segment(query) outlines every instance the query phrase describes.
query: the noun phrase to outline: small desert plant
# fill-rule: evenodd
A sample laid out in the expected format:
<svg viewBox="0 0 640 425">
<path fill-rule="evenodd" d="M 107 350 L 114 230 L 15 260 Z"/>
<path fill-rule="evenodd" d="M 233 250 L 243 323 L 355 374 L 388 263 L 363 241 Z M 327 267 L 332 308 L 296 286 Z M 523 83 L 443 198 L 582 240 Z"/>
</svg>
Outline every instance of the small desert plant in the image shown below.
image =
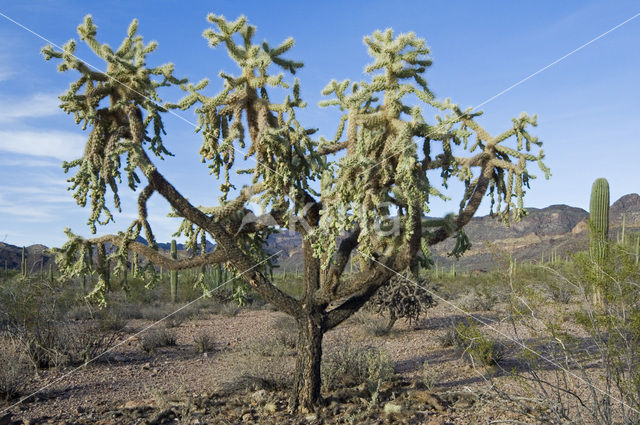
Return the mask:
<svg viewBox="0 0 640 425">
<path fill-rule="evenodd" d="M 241 307 L 236 303 L 232 301 L 222 303 L 219 308 L 219 313 L 226 316 L 235 316 L 241 311 Z"/>
<path fill-rule="evenodd" d="M 432 391 L 440 379 L 440 375 L 436 369 L 432 366 L 425 360 L 422 365 L 421 370 L 421 375 L 422 383 L 428 391 Z"/>
<path fill-rule="evenodd" d="M 502 343 L 483 334 L 475 324 L 461 322 L 456 325 L 456 330 L 459 336 L 456 340 L 456 345 L 458 350 L 462 349 L 461 353 L 463 357 L 474 363 L 478 362 L 486 366 L 490 366 L 498 364 L 504 357 L 506 353 L 505 347 Z"/>
<path fill-rule="evenodd" d="M 275 338 L 277 342 L 287 348 L 292 349 L 296 348 L 297 340 L 297 326 L 293 318 L 287 316 L 279 318 L 275 321 L 274 326 L 276 330 Z"/>
<path fill-rule="evenodd" d="M 390 381 L 394 374 L 393 362 L 390 355 L 385 350 L 367 346 L 357 346 L 351 343 L 342 342 L 336 351 L 327 355 L 323 362 L 321 371 L 323 383 L 328 390 L 342 386 L 351 386 L 365 383 L 372 394 L 381 383 Z"/>
<path fill-rule="evenodd" d="M 112 347 L 115 342 L 121 334 L 122 327 L 114 326 L 105 326 L 104 322 L 100 321 L 90 321 L 82 323 L 69 323 L 65 325 L 58 344 L 60 353 L 64 355 L 67 362 L 74 365 L 88 362 Z"/>
<path fill-rule="evenodd" d="M 144 333 L 141 340 L 141 347 L 145 352 L 150 353 L 154 352 L 158 348 L 169 346 L 176 346 L 176 339 L 175 335 L 165 329 L 153 329 Z"/>
<path fill-rule="evenodd" d="M 390 334 L 391 330 L 389 324 L 389 320 L 379 316 L 373 316 L 366 321 L 362 323 L 363 328 L 368 335 L 377 336 L 385 336 Z"/>
<path fill-rule="evenodd" d="M 204 332 L 201 332 L 194 336 L 194 343 L 195 349 L 197 353 L 204 353 L 209 352 L 213 350 L 214 346 L 213 340 L 209 334 Z"/>
<path fill-rule="evenodd" d="M 447 326 L 445 327 L 445 331 L 437 337 L 438 341 L 443 348 L 454 347 L 461 347 L 462 343 L 459 335 L 456 328 L 456 323 L 452 322 Z"/>
<path fill-rule="evenodd" d="M 233 369 L 239 372 L 240 377 L 254 381 L 259 381 L 267 387 L 273 389 L 283 389 L 292 386 L 292 367 L 291 363 L 293 351 L 271 337 L 255 341 L 243 347 L 238 351 L 232 354 Z"/>
<path fill-rule="evenodd" d="M 563 304 L 568 304 L 571 300 L 573 295 L 573 291 L 571 287 L 563 282 L 557 281 L 559 282 L 551 282 L 548 288 L 552 299 L 557 302 Z"/>
</svg>

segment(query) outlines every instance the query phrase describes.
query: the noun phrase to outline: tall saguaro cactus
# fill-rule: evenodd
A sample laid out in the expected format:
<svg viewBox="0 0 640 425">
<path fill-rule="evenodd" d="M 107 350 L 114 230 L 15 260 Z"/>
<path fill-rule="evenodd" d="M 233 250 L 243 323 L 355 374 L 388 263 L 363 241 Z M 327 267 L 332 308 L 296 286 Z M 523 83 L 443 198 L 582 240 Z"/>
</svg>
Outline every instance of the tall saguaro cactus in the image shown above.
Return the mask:
<svg viewBox="0 0 640 425">
<path fill-rule="evenodd" d="M 21 260 L 21 273 L 23 278 L 26 277 L 27 273 L 27 269 L 25 252 L 25 248 L 23 245 L 22 249 Z"/>
<path fill-rule="evenodd" d="M 593 183 L 590 202 L 590 252 L 592 260 L 600 268 L 602 268 L 607 257 L 608 247 L 607 241 L 609 228 L 609 208 L 610 196 L 609 185 L 606 179 L 602 178 L 598 178 Z M 598 279 L 594 282 L 593 293 L 593 301 L 595 305 L 601 305 L 602 301 L 601 286 L 597 283 L 602 279 Z M 597 275 L 602 277 L 601 272 Z"/>
<path fill-rule="evenodd" d="M 177 270 L 171 270 L 170 275 L 170 284 L 171 302 L 176 304 L 177 300 L 178 275 Z M 172 239 L 171 244 L 171 249 L 170 253 L 172 259 L 177 260 L 177 252 L 176 241 Z"/>
<path fill-rule="evenodd" d="M 610 197 L 609 184 L 605 178 L 598 178 L 593 183 L 590 202 L 590 250 L 592 259 L 601 265 L 606 257 L 607 249 L 607 240 L 609 228 L 609 207 Z"/>
</svg>

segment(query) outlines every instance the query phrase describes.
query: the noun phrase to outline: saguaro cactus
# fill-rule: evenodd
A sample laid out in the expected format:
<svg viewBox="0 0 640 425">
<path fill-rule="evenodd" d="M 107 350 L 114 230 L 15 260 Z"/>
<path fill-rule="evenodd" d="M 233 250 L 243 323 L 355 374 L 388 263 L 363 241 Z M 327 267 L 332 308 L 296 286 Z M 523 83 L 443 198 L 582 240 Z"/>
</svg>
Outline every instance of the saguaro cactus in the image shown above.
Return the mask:
<svg viewBox="0 0 640 425">
<path fill-rule="evenodd" d="M 606 257 L 607 251 L 607 242 L 609 227 L 609 206 L 610 198 L 609 185 L 606 179 L 602 178 L 598 178 L 593 183 L 590 202 L 590 251 L 593 260 L 602 265 Z"/>
<path fill-rule="evenodd" d="M 592 260 L 602 269 L 607 256 L 608 248 L 607 242 L 609 227 L 609 205 L 610 199 L 609 186 L 607 180 L 603 178 L 598 178 L 593 182 L 590 204 L 590 252 Z M 602 303 L 601 285 L 599 283 L 602 279 L 597 279 L 593 286 L 593 303 L 600 306 Z M 597 275 L 602 277 L 601 272 Z"/>
<path fill-rule="evenodd" d="M 176 270 L 172 270 L 170 273 L 170 284 L 171 302 L 176 304 L 177 300 L 178 275 L 178 273 Z M 172 259 L 177 259 L 177 252 L 176 241 L 172 239 L 171 244 L 171 251 L 170 251 Z"/>
<path fill-rule="evenodd" d="M 22 249 L 21 260 L 21 271 L 22 277 L 26 277 L 27 273 L 27 269 L 25 252 L 25 248 L 23 245 Z"/>
</svg>

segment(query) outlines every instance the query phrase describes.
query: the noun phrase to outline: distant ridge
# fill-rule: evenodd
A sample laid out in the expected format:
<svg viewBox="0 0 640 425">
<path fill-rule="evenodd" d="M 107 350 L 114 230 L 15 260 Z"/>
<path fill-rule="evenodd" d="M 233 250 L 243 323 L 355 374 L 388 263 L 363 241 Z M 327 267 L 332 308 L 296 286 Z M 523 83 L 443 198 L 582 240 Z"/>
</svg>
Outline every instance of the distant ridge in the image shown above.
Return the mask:
<svg viewBox="0 0 640 425">
<path fill-rule="evenodd" d="M 539 260 L 543 255 L 548 259 L 553 249 L 560 258 L 577 250 L 585 249 L 588 238 L 587 225 L 588 212 L 582 209 L 565 205 L 552 205 L 545 208 L 527 208 L 529 214 L 520 222 L 507 227 L 498 219 L 489 216 L 473 217 L 465 229 L 473 248 L 457 261 L 445 254 L 453 249 L 454 240 L 448 240 L 434 247 L 433 255 L 439 266 L 448 267 L 455 262 L 457 270 L 489 269 L 497 265 L 492 250 L 509 254 L 519 260 Z M 615 241 L 624 217 L 626 228 L 629 233 L 640 232 L 640 195 L 633 193 L 622 196 L 610 206 L 610 238 Z M 268 247 L 271 252 L 283 251 L 277 260 L 282 270 L 291 270 L 302 269 L 302 252 L 300 235 L 294 232 L 286 231 L 270 235 L 268 239 Z M 52 260 L 51 256 L 44 254 L 45 246 L 38 244 L 26 247 L 27 267 L 34 272 L 40 270 L 40 262 L 47 271 Z M 21 247 L 0 242 L 0 268 L 6 264 L 8 269 L 20 269 Z M 176 244 L 180 257 L 189 256 L 183 244 Z M 159 249 L 166 251 L 170 250 L 170 242 L 158 242 Z M 216 246 L 207 240 L 206 251 L 210 252 Z M 139 242 L 148 244 L 144 237 L 137 237 Z"/>
</svg>

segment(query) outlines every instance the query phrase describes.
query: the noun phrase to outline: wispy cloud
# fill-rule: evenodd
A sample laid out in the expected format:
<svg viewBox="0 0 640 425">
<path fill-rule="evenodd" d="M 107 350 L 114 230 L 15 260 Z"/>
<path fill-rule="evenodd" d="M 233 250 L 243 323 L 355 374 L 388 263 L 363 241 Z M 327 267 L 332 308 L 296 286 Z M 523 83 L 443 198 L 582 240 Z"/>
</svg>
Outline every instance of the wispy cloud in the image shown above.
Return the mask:
<svg viewBox="0 0 640 425">
<path fill-rule="evenodd" d="M 55 115 L 61 112 L 58 106 L 59 102 L 56 94 L 36 93 L 25 98 L 23 97 L 6 97 L 0 100 L 0 121 L 11 121 L 26 118 L 32 118 Z M 5 75 L 0 67 L 0 81 L 2 81 L 4 76 L 7 80 L 11 75 Z"/>
<path fill-rule="evenodd" d="M 58 161 L 51 161 L 36 159 L 0 159 L 0 166 L 7 167 L 60 167 L 61 163 Z"/>
<path fill-rule="evenodd" d="M 35 156 L 40 156 L 53 157 L 62 160 L 70 160 L 78 158 L 82 155 L 85 142 L 85 138 L 76 133 L 61 131 L 0 131 L 0 150 L 13 153 Z"/>
<path fill-rule="evenodd" d="M 4 215 L 11 216 L 11 221 L 34 222 L 52 221 L 58 216 L 52 212 L 50 208 L 41 206 L 37 208 L 33 208 L 33 205 L 28 205 L 12 203 L 3 203 L 0 207 L 0 214 Z"/>
</svg>

